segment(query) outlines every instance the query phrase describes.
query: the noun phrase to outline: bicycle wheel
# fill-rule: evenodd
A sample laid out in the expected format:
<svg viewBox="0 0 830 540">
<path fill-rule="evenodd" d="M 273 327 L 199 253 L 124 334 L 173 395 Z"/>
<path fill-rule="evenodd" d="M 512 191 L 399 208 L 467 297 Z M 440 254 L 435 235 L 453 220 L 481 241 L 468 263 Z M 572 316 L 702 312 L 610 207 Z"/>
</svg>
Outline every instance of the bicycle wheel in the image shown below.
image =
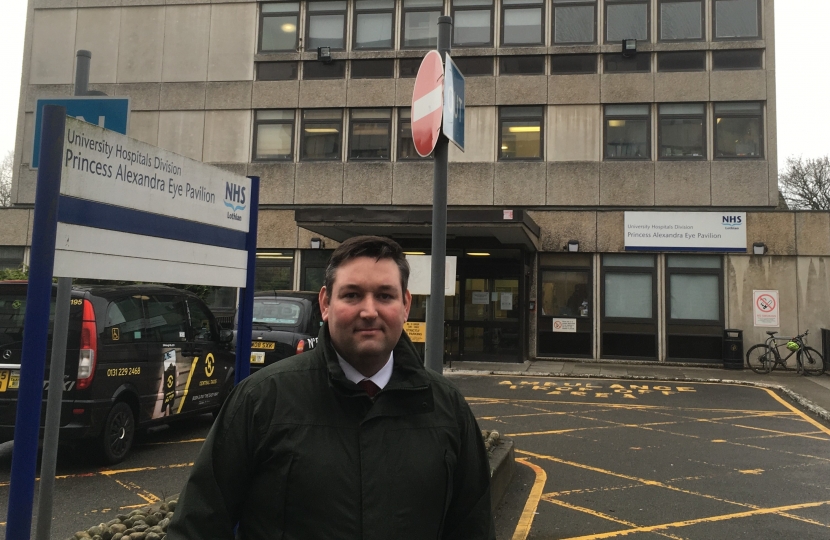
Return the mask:
<svg viewBox="0 0 830 540">
<path fill-rule="evenodd" d="M 824 360 L 818 351 L 810 347 L 805 347 L 798 352 L 797 357 L 798 363 L 805 375 L 820 375 L 825 371 Z"/>
<path fill-rule="evenodd" d="M 757 344 L 749 349 L 746 354 L 747 366 L 753 371 L 760 374 L 766 374 L 770 372 L 775 363 L 775 359 L 774 354 L 771 348 L 765 344 Z"/>
</svg>

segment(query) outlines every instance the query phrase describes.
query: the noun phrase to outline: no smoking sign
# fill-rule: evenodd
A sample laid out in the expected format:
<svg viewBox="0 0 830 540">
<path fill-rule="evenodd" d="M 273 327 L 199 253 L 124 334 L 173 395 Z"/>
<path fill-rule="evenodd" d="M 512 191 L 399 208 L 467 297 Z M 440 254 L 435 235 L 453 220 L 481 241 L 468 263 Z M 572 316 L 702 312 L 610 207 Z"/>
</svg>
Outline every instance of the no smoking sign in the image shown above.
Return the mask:
<svg viewBox="0 0 830 540">
<path fill-rule="evenodd" d="M 777 290 L 754 290 L 753 295 L 754 327 L 780 327 L 779 310 L 779 294 Z"/>
</svg>

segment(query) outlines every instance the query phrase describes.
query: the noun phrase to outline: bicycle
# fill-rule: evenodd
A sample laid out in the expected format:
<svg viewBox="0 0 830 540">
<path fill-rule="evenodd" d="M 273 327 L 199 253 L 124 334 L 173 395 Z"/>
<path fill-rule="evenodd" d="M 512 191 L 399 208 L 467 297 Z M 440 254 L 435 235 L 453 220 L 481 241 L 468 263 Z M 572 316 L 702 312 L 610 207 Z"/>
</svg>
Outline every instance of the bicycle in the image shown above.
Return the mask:
<svg viewBox="0 0 830 540">
<path fill-rule="evenodd" d="M 753 371 L 760 374 L 767 374 L 779 366 L 785 370 L 790 370 L 786 364 L 788 359 L 794 354 L 796 355 L 796 369 L 798 373 L 806 375 L 821 375 L 825 370 L 824 359 L 818 351 L 804 344 L 803 338 L 808 335 L 809 329 L 802 334 L 790 338 L 784 337 L 776 337 L 777 332 L 773 331 L 766 332 L 769 337 L 764 343 L 754 345 L 747 351 L 746 356 L 747 365 Z M 786 357 L 782 357 L 779 351 L 780 347 L 785 347 L 790 351 Z"/>
</svg>

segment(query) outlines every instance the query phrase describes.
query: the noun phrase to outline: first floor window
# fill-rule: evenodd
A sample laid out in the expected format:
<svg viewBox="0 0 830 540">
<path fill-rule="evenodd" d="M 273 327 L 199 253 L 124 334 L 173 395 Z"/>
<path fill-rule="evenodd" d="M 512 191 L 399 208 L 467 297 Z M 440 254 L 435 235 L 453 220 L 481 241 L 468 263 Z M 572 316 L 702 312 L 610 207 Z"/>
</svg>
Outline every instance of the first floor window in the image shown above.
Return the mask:
<svg viewBox="0 0 830 540">
<path fill-rule="evenodd" d="M 760 21 L 759 0 L 715 0 L 714 11 L 714 39 L 744 39 L 760 37 Z"/>
<path fill-rule="evenodd" d="M 545 64 L 545 56 L 503 56 L 499 58 L 499 71 L 500 75 L 544 75 L 546 71 Z"/>
<path fill-rule="evenodd" d="M 351 126 L 349 140 L 349 160 L 390 160 L 390 145 L 391 109 L 351 109 Z"/>
<path fill-rule="evenodd" d="M 473 57 L 457 57 L 451 58 L 457 67 L 465 77 L 470 76 L 493 76 L 493 58 L 485 56 L 475 56 Z"/>
<path fill-rule="evenodd" d="M 453 45 L 460 46 L 492 46 L 492 30 L 493 0 L 452 0 L 453 14 Z"/>
<path fill-rule="evenodd" d="M 499 160 L 537 160 L 542 159 L 542 134 L 541 129 L 543 121 L 543 106 L 521 106 L 517 107 L 500 107 L 500 143 Z"/>
<path fill-rule="evenodd" d="M 355 0 L 354 49 L 388 49 L 394 47 L 394 0 Z"/>
<path fill-rule="evenodd" d="M 659 159 L 706 159 L 705 108 L 703 104 L 688 103 L 690 104 L 659 104 Z"/>
<path fill-rule="evenodd" d="M 706 71 L 705 51 L 683 51 L 681 52 L 665 52 L 657 53 L 657 72 Z"/>
<path fill-rule="evenodd" d="M 327 46 L 336 49 L 345 49 L 345 27 L 347 2 L 343 0 L 325 1 L 309 1 L 307 6 L 308 14 L 308 25 L 305 49 L 312 51 L 318 48 Z"/>
<path fill-rule="evenodd" d="M 611 73 L 651 72 L 651 53 L 639 53 L 632 57 L 627 58 L 620 54 L 604 54 L 604 73 Z"/>
<path fill-rule="evenodd" d="M 262 3 L 261 8 L 261 22 L 259 51 L 295 51 L 298 45 L 297 34 L 299 14 L 299 2 L 275 2 L 273 3 Z"/>
<path fill-rule="evenodd" d="M 729 102 L 714 104 L 715 130 L 715 158 L 762 158 L 764 154 L 763 149 L 763 115 L 762 104 L 758 102 Z"/>
<path fill-rule="evenodd" d="M 339 160 L 341 153 L 342 109 L 312 109 L 303 111 L 302 127 L 301 160 Z"/>
<path fill-rule="evenodd" d="M 402 16 L 403 34 L 402 46 L 412 48 L 437 48 L 438 35 L 437 22 L 443 11 L 443 0 L 403 0 L 403 12 Z"/>
<path fill-rule="evenodd" d="M 553 26 L 554 44 L 587 43 L 594 43 L 596 39 L 596 0 L 553 0 Z"/>
<path fill-rule="evenodd" d="M 544 29 L 543 20 L 544 0 L 502 0 L 503 11 L 502 16 L 502 45 L 544 45 Z"/>
<path fill-rule="evenodd" d="M 586 55 L 553 55 L 550 60 L 551 68 L 551 74 L 592 74 L 597 72 L 597 55 L 592 54 Z"/>
<path fill-rule="evenodd" d="M 605 105 L 605 159 L 634 160 L 650 160 L 650 120 L 649 105 Z"/>
<path fill-rule="evenodd" d="M 260 110 L 255 112 L 254 153 L 253 160 L 284 160 L 289 161 L 293 160 L 294 119 L 295 115 L 294 110 Z"/>
<path fill-rule="evenodd" d="M 606 43 L 616 43 L 626 39 L 635 39 L 643 41 L 649 41 L 649 2 L 645 0 L 606 0 Z"/>
<path fill-rule="evenodd" d="M 763 50 L 751 49 L 739 49 L 735 50 L 712 51 L 712 71 L 729 70 L 763 69 Z"/>
<path fill-rule="evenodd" d="M 256 64 L 257 72 L 257 80 L 263 81 L 296 80 L 298 77 L 298 62 L 260 62 Z"/>
<path fill-rule="evenodd" d="M 681 40 L 703 40 L 703 4 L 701 0 L 663 0 L 660 4 L 660 40 L 664 41 Z"/>
</svg>

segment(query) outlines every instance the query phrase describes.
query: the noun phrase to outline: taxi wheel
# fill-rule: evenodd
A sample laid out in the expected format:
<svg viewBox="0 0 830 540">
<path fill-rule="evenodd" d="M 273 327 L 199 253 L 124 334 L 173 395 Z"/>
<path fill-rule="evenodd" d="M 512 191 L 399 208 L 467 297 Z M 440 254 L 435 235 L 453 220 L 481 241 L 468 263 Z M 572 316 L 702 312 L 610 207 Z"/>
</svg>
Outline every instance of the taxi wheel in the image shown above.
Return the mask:
<svg viewBox="0 0 830 540">
<path fill-rule="evenodd" d="M 101 439 L 101 449 L 104 461 L 109 464 L 115 464 L 121 462 L 129 452 L 133 444 L 135 433 L 135 421 L 132 409 L 127 403 L 122 401 L 116 403 L 108 414 Z"/>
</svg>

